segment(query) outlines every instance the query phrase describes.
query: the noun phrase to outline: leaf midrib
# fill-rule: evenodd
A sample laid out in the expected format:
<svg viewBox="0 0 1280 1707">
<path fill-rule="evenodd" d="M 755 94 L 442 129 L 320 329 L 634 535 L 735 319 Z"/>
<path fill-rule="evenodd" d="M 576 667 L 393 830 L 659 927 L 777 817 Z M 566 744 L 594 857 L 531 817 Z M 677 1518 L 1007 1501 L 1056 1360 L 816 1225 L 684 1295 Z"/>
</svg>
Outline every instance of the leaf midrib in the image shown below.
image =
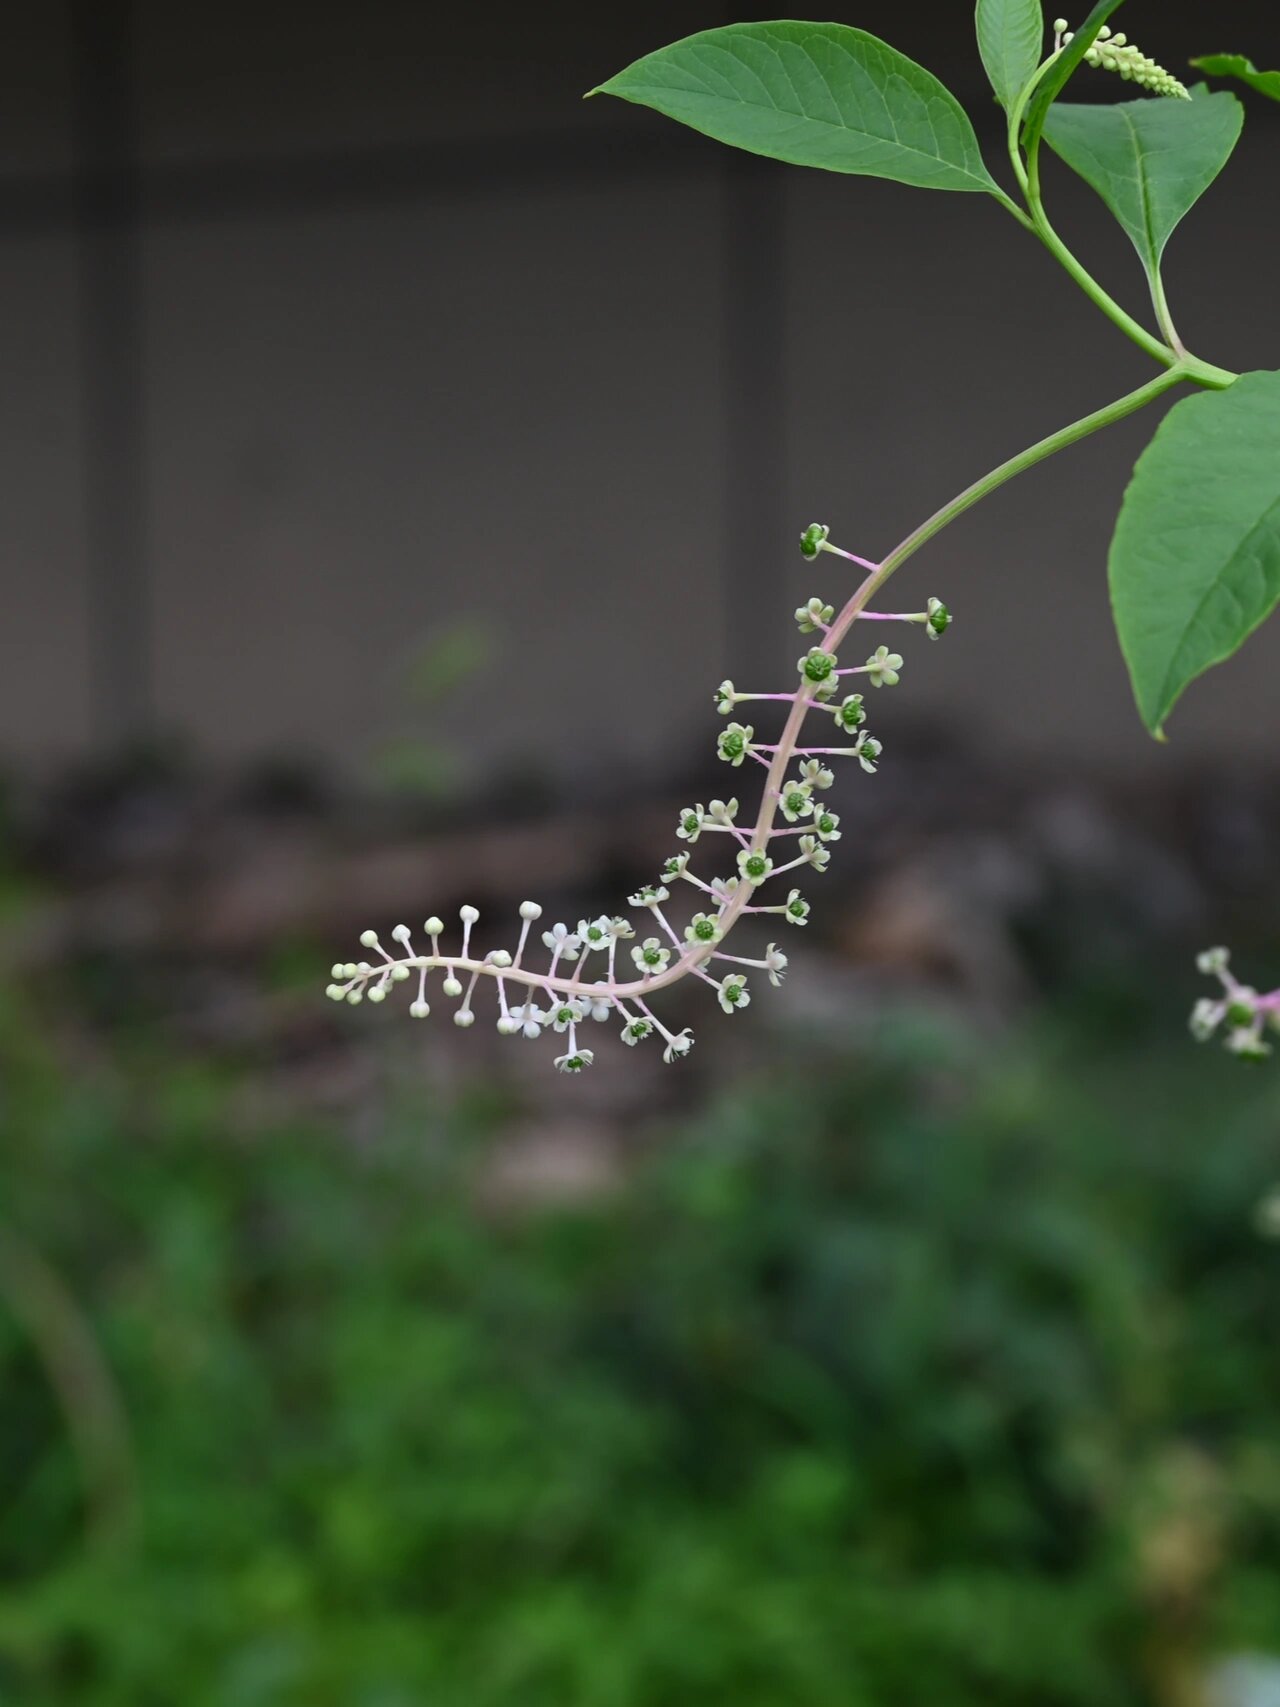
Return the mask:
<svg viewBox="0 0 1280 1707">
<path fill-rule="evenodd" d="M 1176 675 L 1176 668 L 1189 636 L 1195 628 L 1209 602 L 1220 593 L 1226 573 L 1237 560 L 1244 547 L 1273 516 L 1280 516 L 1280 495 L 1270 501 L 1252 524 L 1245 530 L 1232 550 L 1215 582 L 1204 591 L 1194 610 L 1183 625 L 1161 685 L 1159 718 L 1161 722 L 1171 707 L 1168 698 L 1170 684 Z M 1259 625 L 1256 621 L 1245 633 L 1250 633 Z"/>
<path fill-rule="evenodd" d="M 1130 114 L 1118 105 L 1115 109 L 1123 121 L 1128 130 L 1137 166 L 1137 181 L 1143 227 L 1151 264 L 1158 267 L 1160 256 L 1152 226 L 1152 214 L 1149 182 L 1145 166 L 1145 155 L 1139 139 L 1139 133 Z"/>
</svg>

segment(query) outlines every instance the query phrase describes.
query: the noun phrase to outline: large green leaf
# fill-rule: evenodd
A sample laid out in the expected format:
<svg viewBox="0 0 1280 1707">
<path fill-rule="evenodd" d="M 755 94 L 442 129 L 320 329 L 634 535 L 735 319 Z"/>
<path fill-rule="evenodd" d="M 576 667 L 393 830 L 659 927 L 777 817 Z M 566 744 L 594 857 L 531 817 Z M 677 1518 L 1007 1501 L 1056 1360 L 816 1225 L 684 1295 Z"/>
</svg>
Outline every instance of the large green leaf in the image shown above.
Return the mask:
<svg viewBox="0 0 1280 1707">
<path fill-rule="evenodd" d="M 590 93 L 606 93 L 652 108 L 722 142 L 794 164 L 848 173 L 873 175 L 923 187 L 999 193 L 984 165 L 970 121 L 956 100 L 933 75 L 874 36 L 846 25 L 786 21 L 732 26 L 704 31 L 642 58 Z"/>
<path fill-rule="evenodd" d="M 1234 76 L 1256 91 L 1280 102 L 1280 71 L 1259 71 L 1248 57 L 1237 54 L 1213 54 L 1192 59 L 1189 63 L 1211 76 Z"/>
<path fill-rule="evenodd" d="M 1280 371 L 1246 373 L 1225 391 L 1200 393 L 1172 408 L 1137 463 L 1117 521 L 1109 558 L 1110 587 L 1116 625 L 1142 719 L 1155 735 L 1186 686 L 1206 669 L 1232 655 L 1280 600 Z"/>
<path fill-rule="evenodd" d="M 1244 110 L 1231 93 L 1210 94 L 1200 87 L 1191 101 L 1167 98 L 1145 99 L 1110 106 L 1054 105 L 1047 114 L 1043 135 L 1055 152 L 1097 191 L 1130 237 L 1152 278 L 1158 272 L 1161 255 L 1172 231 L 1222 169 L 1240 134 Z"/>
<path fill-rule="evenodd" d="M 979 52 L 993 90 L 1001 104 L 1009 108 L 1037 68 L 1043 53 L 1044 25 L 1040 0 L 977 0 L 975 20 Z"/>
</svg>

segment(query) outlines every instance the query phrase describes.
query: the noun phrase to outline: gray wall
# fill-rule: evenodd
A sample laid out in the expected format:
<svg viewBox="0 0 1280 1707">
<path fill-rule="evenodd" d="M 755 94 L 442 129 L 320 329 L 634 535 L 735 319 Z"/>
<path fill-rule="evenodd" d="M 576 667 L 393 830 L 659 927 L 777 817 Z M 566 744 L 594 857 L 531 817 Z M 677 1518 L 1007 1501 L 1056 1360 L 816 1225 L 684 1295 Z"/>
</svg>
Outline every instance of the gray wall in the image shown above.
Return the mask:
<svg viewBox="0 0 1280 1707">
<path fill-rule="evenodd" d="M 541 754 L 553 768 L 662 762 L 710 734 L 709 689 L 725 672 L 752 686 L 769 663 L 786 673 L 797 650 L 788 614 L 802 596 L 844 586 L 837 564 L 801 565 L 794 535 L 816 516 L 850 547 L 875 555 L 988 465 L 1143 379 L 1149 369 L 993 202 L 737 163 L 708 143 L 580 91 L 644 49 L 728 15 L 672 3 L 602 19 L 505 7 L 469 18 L 374 0 L 364 5 L 35 7 L 11 19 L 0 151 L 0 600 L 0 754 L 35 763 L 84 753 L 148 724 L 219 760 L 301 749 L 355 764 L 404 719 L 395 666 L 442 624 L 475 612 L 491 626 L 495 661 L 473 704 L 449 707 L 442 726 L 484 765 L 511 752 Z M 959 524 L 903 572 L 897 602 L 943 594 L 959 614 L 946 645 L 919 648 L 883 724 L 929 718 L 1016 753 L 1174 766 L 1211 752 L 1268 751 L 1279 702 L 1280 631 L 1257 636 L 1231 671 L 1194 689 L 1160 755 L 1139 735 L 1108 621 L 1103 570 L 1109 523 L 1150 413 L 1034 472 Z M 1237 163 L 1175 238 L 1168 272 L 1176 311 L 1192 347 L 1221 364 L 1280 367 L 1275 222 L 1249 201 L 1273 181 L 1280 129 L 1253 104 Z M 912 12 L 879 3 L 856 17 L 931 64 L 987 119 L 964 6 Z M 1054 173 L 1054 205 L 1105 278 L 1141 306 L 1141 274 L 1081 187 Z M 127 53 L 85 64 L 87 12 L 132 25 Z M 1177 55 L 1172 6 L 1143 46 Z M 120 171 L 74 184 L 85 157 Z M 121 100 L 95 110 L 91 90 L 104 77 Z"/>
</svg>

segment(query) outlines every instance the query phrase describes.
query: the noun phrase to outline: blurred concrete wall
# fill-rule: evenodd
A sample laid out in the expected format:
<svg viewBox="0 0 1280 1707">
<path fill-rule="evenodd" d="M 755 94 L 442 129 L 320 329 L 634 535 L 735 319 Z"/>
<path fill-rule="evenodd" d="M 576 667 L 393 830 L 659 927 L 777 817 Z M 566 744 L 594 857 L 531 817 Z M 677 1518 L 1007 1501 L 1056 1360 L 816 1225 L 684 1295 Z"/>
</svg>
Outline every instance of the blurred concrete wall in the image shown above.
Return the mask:
<svg viewBox="0 0 1280 1707">
<path fill-rule="evenodd" d="M 142 729 L 177 733 L 217 759 L 298 750 L 356 762 L 403 720 L 397 670 L 418 643 L 465 614 L 489 624 L 493 666 L 436 724 L 484 764 L 517 753 L 563 774 L 581 766 L 657 764 L 710 732 L 709 690 L 725 672 L 750 685 L 795 658 L 790 609 L 813 590 L 837 599 L 839 567 L 801 565 L 794 536 L 816 516 L 855 550 L 882 552 L 948 495 L 1025 443 L 1140 381 L 1148 369 L 993 202 L 751 164 L 618 103 L 580 101 L 581 91 L 645 49 L 734 14 L 689 3 L 543 14 L 508 4 L 467 15 L 391 2 L 184 6 L 93 0 L 9 9 L 0 100 L 1 755 L 33 763 L 86 752 Z M 1103 567 L 1110 522 L 1133 458 L 1156 422 L 1149 413 L 1035 471 L 950 530 L 902 573 L 902 600 L 945 595 L 959 617 L 946 645 L 919 650 L 887 718 L 931 718 L 1032 759 L 1072 753 L 1121 767 L 1144 751 L 1108 621 Z M 1277 229 L 1271 216 L 1280 125 L 1253 102 L 1237 162 L 1173 241 L 1168 272 L 1176 313 L 1193 348 L 1225 365 L 1280 366 Z M 1280 702 L 1280 628 L 1255 637 L 1236 666 L 1193 690 L 1157 766 L 1270 745 Z M 991 160 L 999 153 L 964 6 L 868 3 L 854 17 L 936 68 L 979 115 Z M 1129 28 L 1155 54 L 1241 46 L 1280 58 L 1272 14 L 1228 2 L 1211 41 L 1173 5 Z M 1054 172 L 1054 206 L 1104 278 L 1141 308 L 1141 274 L 1084 189 Z"/>
</svg>

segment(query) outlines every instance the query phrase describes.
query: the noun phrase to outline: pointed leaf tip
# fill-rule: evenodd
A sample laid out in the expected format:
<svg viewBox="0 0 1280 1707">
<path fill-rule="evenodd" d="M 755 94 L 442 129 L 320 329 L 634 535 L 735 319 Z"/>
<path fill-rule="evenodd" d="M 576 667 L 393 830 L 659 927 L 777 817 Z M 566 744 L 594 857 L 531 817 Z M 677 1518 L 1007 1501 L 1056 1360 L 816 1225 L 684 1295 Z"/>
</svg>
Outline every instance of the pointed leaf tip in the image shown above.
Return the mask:
<svg viewBox="0 0 1280 1707">
<path fill-rule="evenodd" d="M 920 187 L 1001 194 L 985 166 L 973 128 L 963 108 L 935 76 L 876 37 L 847 25 L 786 20 L 709 29 L 644 57 L 601 85 L 598 91 L 648 107 L 726 144 L 796 165 L 885 178 Z"/>
<path fill-rule="evenodd" d="M 1165 720 L 1190 682 L 1234 653 L 1280 602 L 1280 372 L 1253 372 L 1221 391 L 1203 392 L 1179 402 L 1169 412 L 1137 462 L 1116 523 L 1108 568 L 1114 618 L 1142 720 L 1155 739 L 1162 739 Z"/>
</svg>

